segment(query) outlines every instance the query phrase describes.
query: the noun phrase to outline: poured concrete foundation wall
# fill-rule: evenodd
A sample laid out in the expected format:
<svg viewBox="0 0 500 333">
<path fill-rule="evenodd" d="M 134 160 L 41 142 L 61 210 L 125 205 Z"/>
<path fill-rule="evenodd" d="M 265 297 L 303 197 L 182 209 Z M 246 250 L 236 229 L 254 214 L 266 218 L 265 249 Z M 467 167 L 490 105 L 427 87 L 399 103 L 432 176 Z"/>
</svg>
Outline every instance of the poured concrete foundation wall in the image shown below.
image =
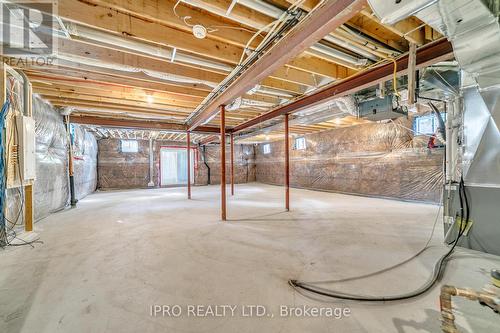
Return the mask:
<svg viewBox="0 0 500 333">
<path fill-rule="evenodd" d="M 365 195 L 431 202 L 439 202 L 443 176 L 442 171 L 444 148 L 427 149 L 427 137 L 414 137 L 411 130 L 405 129 L 412 127 L 411 119 L 398 119 L 393 123 L 360 125 L 346 128 L 331 130 L 305 136 L 307 146 L 306 150 L 292 150 L 294 139 L 290 140 L 290 161 L 291 186 L 314 189 Z M 271 142 L 271 154 L 263 154 L 263 144 L 256 147 L 256 180 L 263 183 L 284 184 L 284 141 Z"/>
<path fill-rule="evenodd" d="M 98 168 L 99 188 L 108 189 L 147 188 L 149 181 L 149 140 L 138 140 L 139 148 L 138 153 L 125 153 L 121 152 L 119 139 L 100 139 L 99 143 Z M 235 183 L 241 183 L 255 181 L 254 146 L 235 145 Z M 211 145 L 206 147 L 206 161 L 210 170 L 210 184 L 220 184 L 220 145 Z M 193 144 L 196 151 L 195 156 L 196 160 L 194 177 L 195 185 L 208 185 L 208 169 L 203 160 L 203 149 Z M 160 151 L 162 146 L 186 147 L 185 143 L 164 141 L 154 141 L 154 169 L 153 180 L 155 188 L 160 185 L 159 171 L 160 167 Z M 227 180 L 229 183 L 229 146 L 227 152 Z"/>
</svg>

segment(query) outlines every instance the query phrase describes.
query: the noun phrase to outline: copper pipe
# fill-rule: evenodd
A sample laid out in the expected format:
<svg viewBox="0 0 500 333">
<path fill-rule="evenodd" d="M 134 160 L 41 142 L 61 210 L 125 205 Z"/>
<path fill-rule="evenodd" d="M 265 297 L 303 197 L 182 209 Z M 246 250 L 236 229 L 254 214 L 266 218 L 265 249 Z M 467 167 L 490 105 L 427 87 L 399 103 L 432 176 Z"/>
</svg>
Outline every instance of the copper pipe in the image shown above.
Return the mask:
<svg viewBox="0 0 500 333">
<path fill-rule="evenodd" d="M 226 221 L 226 166 L 225 145 L 226 141 L 225 134 L 226 136 L 225 129 L 225 107 L 223 104 L 220 108 L 220 141 L 221 175 L 221 217 L 222 221 Z"/>
<path fill-rule="evenodd" d="M 230 136 L 230 168 L 231 188 L 231 195 L 234 196 L 234 137 L 232 133 Z"/>
<path fill-rule="evenodd" d="M 187 136 L 186 134 L 187 142 L 187 185 L 188 195 L 188 199 L 191 199 L 191 167 L 190 144 L 190 131 L 187 131 Z"/>
<path fill-rule="evenodd" d="M 453 313 L 452 300 L 452 296 L 463 297 L 473 301 L 477 301 L 488 306 L 495 311 L 500 311 L 499 295 L 483 292 L 479 292 L 474 290 L 459 288 L 445 284 L 441 289 L 440 300 L 440 305 L 442 320 L 441 330 L 445 333 L 457 333 L 459 332 L 455 324 L 455 317 Z"/>
<path fill-rule="evenodd" d="M 290 209 L 289 197 L 290 187 L 289 166 L 289 115 L 285 113 L 285 186 L 286 190 L 285 197 L 285 202 L 286 210 L 289 211 Z"/>
</svg>

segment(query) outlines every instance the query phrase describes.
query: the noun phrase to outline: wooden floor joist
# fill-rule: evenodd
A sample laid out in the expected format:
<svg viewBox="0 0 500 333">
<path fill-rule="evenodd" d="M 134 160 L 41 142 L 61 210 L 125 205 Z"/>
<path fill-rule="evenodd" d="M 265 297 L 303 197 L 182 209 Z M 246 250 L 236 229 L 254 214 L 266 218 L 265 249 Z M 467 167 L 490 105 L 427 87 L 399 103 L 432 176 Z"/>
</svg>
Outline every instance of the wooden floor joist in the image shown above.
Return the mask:
<svg viewBox="0 0 500 333">
<path fill-rule="evenodd" d="M 233 99 L 244 94 L 254 86 L 280 67 L 315 43 L 327 34 L 347 21 L 356 13 L 363 9 L 366 4 L 365 0 L 339 0 L 334 2 L 326 2 L 320 6 L 298 24 L 292 30 L 238 77 L 230 86 L 210 102 L 189 124 L 189 129 L 194 129 L 218 112 L 218 106 L 227 104 Z"/>
</svg>

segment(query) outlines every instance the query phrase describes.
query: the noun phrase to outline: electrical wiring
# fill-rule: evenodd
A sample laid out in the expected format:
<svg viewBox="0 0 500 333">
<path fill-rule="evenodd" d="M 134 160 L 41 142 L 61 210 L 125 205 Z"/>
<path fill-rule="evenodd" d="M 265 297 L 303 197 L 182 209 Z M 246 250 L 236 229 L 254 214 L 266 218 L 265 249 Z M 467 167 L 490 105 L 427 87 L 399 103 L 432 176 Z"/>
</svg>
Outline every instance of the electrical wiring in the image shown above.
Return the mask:
<svg viewBox="0 0 500 333">
<path fill-rule="evenodd" d="M 0 114 L 0 246 L 6 246 L 8 242 L 7 236 L 7 232 L 5 222 L 4 210 L 5 202 L 5 189 L 6 185 L 5 168 L 5 162 L 4 155 L 5 157 L 4 146 L 4 132 L 5 122 L 6 116 L 10 106 L 10 98 L 8 95 L 6 101 L 3 105 Z"/>
<path fill-rule="evenodd" d="M 0 205 L 0 247 L 11 246 L 19 246 L 28 245 L 33 247 L 33 243 L 42 243 L 38 238 L 29 242 L 19 238 L 16 232 L 15 227 L 20 225 L 23 221 L 22 214 L 24 210 L 24 195 L 21 187 L 16 187 L 20 200 L 20 205 L 19 210 L 16 214 L 15 219 L 12 221 L 6 217 L 5 213 L 6 205 L 6 195 L 7 173 L 6 166 L 10 165 L 9 159 L 11 154 L 6 153 L 5 149 L 10 146 L 15 138 L 19 143 L 19 132 L 16 121 L 12 127 L 9 138 L 4 138 L 6 125 L 5 122 L 10 109 L 17 110 L 21 109 L 16 96 L 20 97 L 15 91 L 15 86 L 20 83 L 13 78 L 9 78 L 10 86 L 5 103 L 0 114 L 0 139 L 1 143 L 0 154 L 0 190 L 1 194 Z M 17 161 L 17 174 L 21 176 L 21 166 Z M 14 239 L 22 243 L 13 243 Z M 8 229 L 6 222 L 9 224 Z"/>
<path fill-rule="evenodd" d="M 463 178 L 462 176 L 459 183 L 460 211 L 461 219 L 457 236 L 453 245 L 444 255 L 439 258 L 435 265 L 432 273 L 428 280 L 419 288 L 411 292 L 398 295 L 386 296 L 357 295 L 328 289 L 320 287 L 309 282 L 304 282 L 296 280 L 288 280 L 290 286 L 299 291 L 303 290 L 317 295 L 334 298 L 346 300 L 370 302 L 382 302 L 403 300 L 413 298 L 422 295 L 431 289 L 441 277 L 447 263 L 448 259 L 454 251 L 461 238 L 466 231 L 470 216 L 470 207 Z M 382 270 L 387 271 L 388 269 Z"/>
<path fill-rule="evenodd" d="M 214 32 L 218 31 L 218 29 L 230 29 L 248 31 L 246 32 L 254 33 L 254 30 L 243 27 L 234 26 L 226 25 L 212 25 L 207 27 L 206 26 L 207 31 L 211 33 Z M 183 0 L 178 0 L 174 6 L 173 8 L 173 12 L 176 17 L 183 21 L 183 23 L 187 26 L 192 28 L 196 25 L 188 22 L 188 20 L 192 18 L 191 16 L 180 16 L 177 12 L 176 10 L 178 6 Z"/>
<path fill-rule="evenodd" d="M 305 0 L 299 0 L 295 2 L 276 20 L 259 29 L 248 41 L 245 46 L 238 65 L 242 64 L 245 53 L 249 48 L 249 46 L 257 36 L 266 31 L 267 31 L 266 37 L 264 38 L 256 49 L 259 49 L 261 46 L 266 44 L 276 31 L 280 31 L 280 30 L 286 22 L 288 20 L 293 16 L 292 12 L 298 8 Z"/>
</svg>

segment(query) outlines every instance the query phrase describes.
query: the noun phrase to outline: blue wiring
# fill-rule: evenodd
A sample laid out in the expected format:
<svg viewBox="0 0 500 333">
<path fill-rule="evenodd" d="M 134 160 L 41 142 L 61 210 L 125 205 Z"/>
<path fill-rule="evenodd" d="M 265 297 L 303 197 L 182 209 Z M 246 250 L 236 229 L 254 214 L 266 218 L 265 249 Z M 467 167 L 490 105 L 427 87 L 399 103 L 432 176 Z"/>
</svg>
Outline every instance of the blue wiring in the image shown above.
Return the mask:
<svg viewBox="0 0 500 333">
<path fill-rule="evenodd" d="M 8 112 L 10 105 L 9 98 L 8 95 L 6 101 L 2 107 L 0 115 L 0 234 L 0 245 L 3 246 L 7 245 L 7 232 L 6 228 L 4 211 L 5 207 L 6 197 L 6 183 L 5 160 L 5 149 L 6 141 L 5 143 L 4 133 L 6 116 Z"/>
</svg>

